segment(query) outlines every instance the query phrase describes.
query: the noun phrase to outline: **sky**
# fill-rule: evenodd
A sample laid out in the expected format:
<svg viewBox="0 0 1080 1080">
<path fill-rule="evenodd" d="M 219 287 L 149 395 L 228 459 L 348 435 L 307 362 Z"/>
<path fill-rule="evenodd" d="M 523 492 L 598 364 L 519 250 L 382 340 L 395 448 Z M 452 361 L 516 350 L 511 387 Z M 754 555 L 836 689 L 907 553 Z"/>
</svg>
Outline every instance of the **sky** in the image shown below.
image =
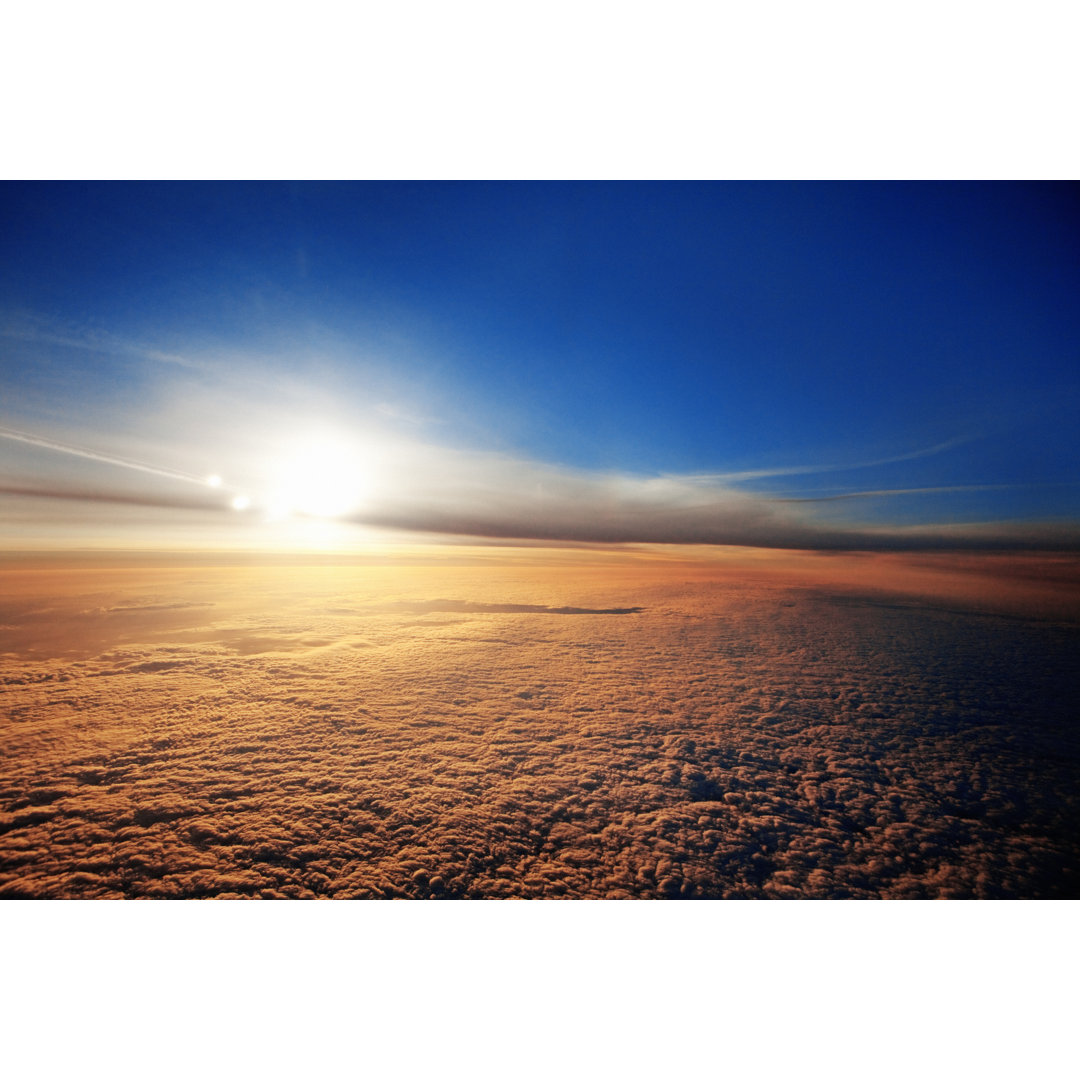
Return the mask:
<svg viewBox="0 0 1080 1080">
<path fill-rule="evenodd" d="M 1064 183 L 4 183 L 0 189 L 0 543 L 9 548 L 98 545 L 356 546 L 379 536 L 475 537 L 571 542 L 684 542 L 796 548 L 1080 547 L 1080 188 Z"/>
</svg>

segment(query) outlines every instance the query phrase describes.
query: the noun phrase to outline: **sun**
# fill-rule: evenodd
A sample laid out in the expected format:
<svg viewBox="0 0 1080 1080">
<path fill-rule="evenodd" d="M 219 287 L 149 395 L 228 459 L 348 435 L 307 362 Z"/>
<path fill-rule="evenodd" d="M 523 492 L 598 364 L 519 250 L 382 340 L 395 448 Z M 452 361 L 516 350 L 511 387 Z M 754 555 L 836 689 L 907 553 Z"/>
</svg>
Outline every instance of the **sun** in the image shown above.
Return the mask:
<svg viewBox="0 0 1080 1080">
<path fill-rule="evenodd" d="M 296 440 L 287 445 L 270 471 L 263 501 L 269 520 L 279 520 L 299 516 L 326 518 L 340 518 L 355 510 L 362 502 L 370 487 L 370 470 L 365 465 L 359 448 L 343 438 L 320 436 Z"/>
</svg>

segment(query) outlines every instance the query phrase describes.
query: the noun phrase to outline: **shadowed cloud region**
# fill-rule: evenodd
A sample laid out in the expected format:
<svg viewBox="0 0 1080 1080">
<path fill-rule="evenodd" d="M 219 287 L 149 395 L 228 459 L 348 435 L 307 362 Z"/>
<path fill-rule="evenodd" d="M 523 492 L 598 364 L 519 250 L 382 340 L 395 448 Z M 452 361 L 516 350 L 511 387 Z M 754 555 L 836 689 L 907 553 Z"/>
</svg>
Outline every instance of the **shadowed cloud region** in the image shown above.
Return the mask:
<svg viewBox="0 0 1080 1080">
<path fill-rule="evenodd" d="M 601 608 L 588 608 L 568 606 L 556 607 L 522 604 L 489 604 L 441 599 L 429 601 L 414 602 L 402 601 L 382 609 L 389 612 L 399 611 L 414 614 L 424 614 L 434 612 L 473 613 L 529 614 L 592 615 L 619 615 L 640 613 L 643 609 L 639 607 Z"/>
</svg>

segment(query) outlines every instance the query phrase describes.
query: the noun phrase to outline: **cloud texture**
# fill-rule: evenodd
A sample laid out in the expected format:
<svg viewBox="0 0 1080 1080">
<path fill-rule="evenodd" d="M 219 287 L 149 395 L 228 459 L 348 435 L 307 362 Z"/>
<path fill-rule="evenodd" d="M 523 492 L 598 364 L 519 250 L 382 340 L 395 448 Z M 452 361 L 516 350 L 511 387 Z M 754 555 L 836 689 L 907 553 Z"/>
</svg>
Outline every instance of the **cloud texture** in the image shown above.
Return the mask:
<svg viewBox="0 0 1080 1080">
<path fill-rule="evenodd" d="M 4 761 L 0 783 L 0 897 L 641 897 L 645 898 L 1062 897 L 1080 895 L 1080 746 L 1075 725 L 1076 622 L 972 611 L 971 606 L 823 584 L 815 575 L 644 561 L 576 566 L 566 559 L 548 566 L 493 559 L 489 565 L 23 569 L 5 572 L 0 637 Z"/>
</svg>

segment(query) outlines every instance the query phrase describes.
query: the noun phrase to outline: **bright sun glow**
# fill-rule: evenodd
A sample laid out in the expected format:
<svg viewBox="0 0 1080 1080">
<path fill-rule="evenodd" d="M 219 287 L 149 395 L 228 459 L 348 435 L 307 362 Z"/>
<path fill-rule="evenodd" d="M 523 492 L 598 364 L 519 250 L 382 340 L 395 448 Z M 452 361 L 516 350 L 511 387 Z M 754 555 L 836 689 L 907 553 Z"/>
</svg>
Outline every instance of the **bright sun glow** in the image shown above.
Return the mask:
<svg viewBox="0 0 1080 1080">
<path fill-rule="evenodd" d="M 269 473 L 264 505 L 270 520 L 281 520 L 297 515 L 324 518 L 340 517 L 355 509 L 363 499 L 370 485 L 357 448 L 340 439 L 321 437 L 297 442 L 289 446 Z"/>
</svg>

